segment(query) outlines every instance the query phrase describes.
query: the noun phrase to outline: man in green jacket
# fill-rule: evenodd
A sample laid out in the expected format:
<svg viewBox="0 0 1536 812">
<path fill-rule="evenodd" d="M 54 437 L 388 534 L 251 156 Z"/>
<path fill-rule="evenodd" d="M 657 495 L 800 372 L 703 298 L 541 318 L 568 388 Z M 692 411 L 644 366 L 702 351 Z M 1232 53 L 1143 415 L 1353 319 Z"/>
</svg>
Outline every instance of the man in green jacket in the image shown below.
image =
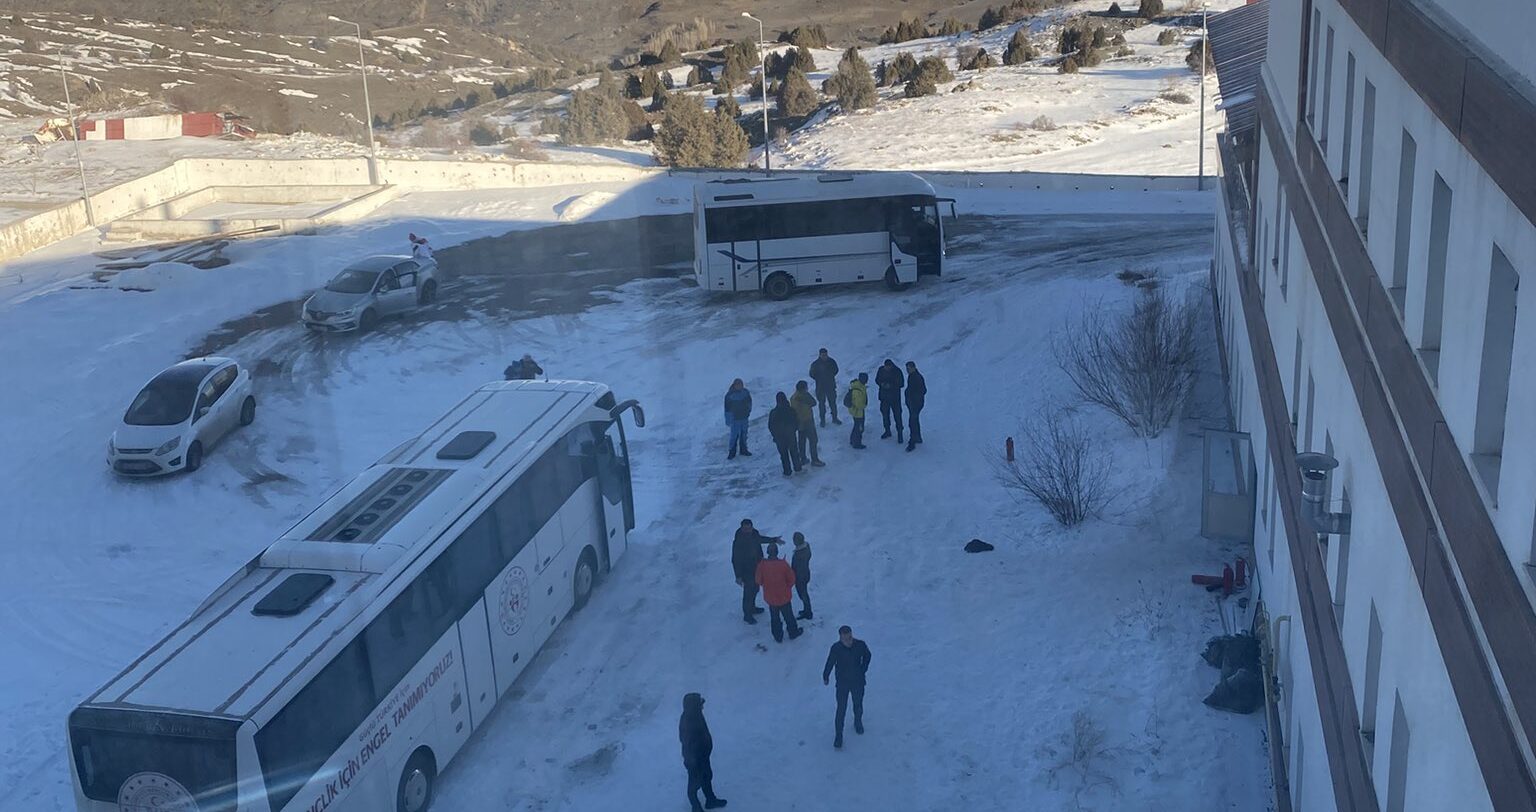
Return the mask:
<svg viewBox="0 0 1536 812">
<path fill-rule="evenodd" d="M 796 413 L 798 420 L 798 432 L 797 455 L 803 466 L 808 460 L 810 465 L 823 468 L 824 464 L 819 458 L 818 449 L 818 439 L 815 415 L 817 400 L 810 392 L 807 381 L 801 380 L 796 383 L 795 393 L 790 397 L 790 403 Z"/>
<path fill-rule="evenodd" d="M 867 384 L 868 380 L 868 372 L 861 372 L 857 378 L 850 382 L 846 403 L 850 415 L 853 419 L 853 426 L 850 438 L 851 447 L 858 449 L 865 449 L 862 439 L 865 425 L 865 416 L 868 400 Z"/>
</svg>

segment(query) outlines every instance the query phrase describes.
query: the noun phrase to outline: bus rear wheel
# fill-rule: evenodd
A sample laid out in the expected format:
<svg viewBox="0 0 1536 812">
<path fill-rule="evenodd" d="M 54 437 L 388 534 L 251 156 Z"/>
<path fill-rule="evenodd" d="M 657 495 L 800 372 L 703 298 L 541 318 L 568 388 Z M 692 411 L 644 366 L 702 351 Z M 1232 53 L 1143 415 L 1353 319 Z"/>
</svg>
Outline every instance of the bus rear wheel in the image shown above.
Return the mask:
<svg viewBox="0 0 1536 812">
<path fill-rule="evenodd" d="M 788 275 L 782 272 L 773 274 L 764 281 L 762 290 L 771 300 L 782 300 L 788 298 L 793 288 L 792 281 Z"/>
<path fill-rule="evenodd" d="M 905 283 L 900 281 L 894 266 L 887 269 L 885 276 L 885 282 L 888 288 L 893 291 L 904 291 L 910 287 L 912 283 Z"/>
<path fill-rule="evenodd" d="M 414 753 L 405 766 L 400 777 L 397 793 L 397 812 L 425 812 L 431 805 L 435 780 L 435 764 L 430 752 L 423 747 Z"/>
<path fill-rule="evenodd" d="M 573 577 L 573 585 L 574 601 L 573 610 L 579 610 L 588 602 L 594 589 L 597 578 L 597 558 L 593 549 L 588 546 L 582 553 L 577 563 Z"/>
</svg>

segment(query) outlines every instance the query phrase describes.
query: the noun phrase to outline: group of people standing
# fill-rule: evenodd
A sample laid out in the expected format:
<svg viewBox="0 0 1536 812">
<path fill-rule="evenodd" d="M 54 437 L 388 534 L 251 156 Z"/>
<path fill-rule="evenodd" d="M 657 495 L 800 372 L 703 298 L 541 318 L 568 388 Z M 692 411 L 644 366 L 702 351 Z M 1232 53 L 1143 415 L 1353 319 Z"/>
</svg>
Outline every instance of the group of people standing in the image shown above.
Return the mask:
<svg viewBox="0 0 1536 812">
<path fill-rule="evenodd" d="M 839 366 L 823 347 L 808 369 L 810 381 L 798 380 L 791 396 L 779 391 L 768 417 L 768 428 L 779 454 L 784 477 L 825 465 L 819 455 L 819 428 L 826 428 L 829 414 L 833 425 L 843 424 L 838 412 L 837 381 Z M 910 452 L 923 442 L 920 415 L 926 403 L 926 381 L 914 361 L 906 361 L 904 373 L 889 357 L 876 372 L 875 383 L 884 429 L 881 440 L 894 436 Z M 752 407 L 752 396 L 740 377 L 733 381 L 724 397 L 725 419 L 730 432 L 728 458 L 752 455 L 746 446 Z M 849 442 L 853 449 L 867 449 L 863 441 L 868 397 L 869 373 L 861 372 L 850 381 L 841 401 L 853 421 Z M 908 422 L 903 423 L 903 404 Z"/>
</svg>

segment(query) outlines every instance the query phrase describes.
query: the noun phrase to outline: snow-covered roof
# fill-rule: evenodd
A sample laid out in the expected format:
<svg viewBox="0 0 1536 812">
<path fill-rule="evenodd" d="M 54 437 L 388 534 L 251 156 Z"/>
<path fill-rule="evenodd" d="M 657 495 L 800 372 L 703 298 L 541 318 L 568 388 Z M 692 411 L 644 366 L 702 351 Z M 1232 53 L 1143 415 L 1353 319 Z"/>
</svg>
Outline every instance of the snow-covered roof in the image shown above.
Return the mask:
<svg viewBox="0 0 1536 812">
<path fill-rule="evenodd" d="M 802 174 L 759 177 L 731 178 L 700 183 L 695 188 L 696 197 L 708 208 L 728 206 L 747 206 L 765 203 L 912 195 L 934 196 L 933 187 L 917 175 L 903 172 L 871 172 L 867 173 L 824 173 L 813 175 Z"/>
<path fill-rule="evenodd" d="M 312 656 L 317 650 L 338 648 L 356 631 L 356 622 L 429 549 L 449 543 L 456 535 L 449 532 L 497 481 L 511 481 L 529 466 L 542 444 L 584 420 L 604 419 L 608 412 L 596 404 L 609 390 L 602 384 L 572 381 L 495 382 L 481 387 L 416 437 L 399 446 L 342 487 L 229 580 L 190 617 L 89 699 L 87 704 L 150 707 L 243 718 L 252 716 L 302 668 L 316 669 L 329 658 Z M 256 613 L 257 605 L 297 573 L 319 573 L 335 580 L 296 613 L 279 615 Z M 474 453 L 464 454 L 464 432 L 488 433 L 471 436 Z M 363 525 L 380 525 L 382 530 L 347 534 Z"/>
</svg>

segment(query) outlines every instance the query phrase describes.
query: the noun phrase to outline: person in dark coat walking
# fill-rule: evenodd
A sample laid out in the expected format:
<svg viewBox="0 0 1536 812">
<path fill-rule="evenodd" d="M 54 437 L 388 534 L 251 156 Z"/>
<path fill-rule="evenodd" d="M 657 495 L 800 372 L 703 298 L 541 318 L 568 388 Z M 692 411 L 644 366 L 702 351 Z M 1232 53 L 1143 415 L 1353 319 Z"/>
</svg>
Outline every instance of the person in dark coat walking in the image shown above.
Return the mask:
<svg viewBox="0 0 1536 812">
<path fill-rule="evenodd" d="M 771 436 L 779 453 L 784 476 L 791 476 L 793 472 L 802 471 L 803 465 L 796 449 L 799 421 L 794 409 L 783 392 L 777 392 L 776 397 L 776 406 L 769 412 L 768 425 Z"/>
<path fill-rule="evenodd" d="M 889 439 L 892 435 L 892 426 L 893 422 L 898 443 L 903 442 L 902 401 L 902 391 L 904 380 L 901 370 L 888 357 L 876 374 L 876 380 L 880 409 L 885 430 L 880 439 Z"/>
<path fill-rule="evenodd" d="M 730 431 L 730 444 L 728 459 L 734 459 L 738 452 L 744 456 L 751 456 L 751 452 L 747 449 L 747 435 L 752 403 L 750 391 L 746 389 L 743 380 L 738 378 L 733 381 L 724 397 L 724 409 L 725 419 Z"/>
<path fill-rule="evenodd" d="M 683 699 L 683 709 L 679 723 L 679 734 L 683 762 L 688 775 L 688 798 L 692 812 L 723 807 L 727 805 L 727 801 L 716 796 L 712 786 L 712 768 L 710 762 L 712 751 L 712 737 L 702 711 L 704 700 L 700 693 L 687 693 Z M 697 795 L 702 790 L 705 801 L 701 807 Z"/>
<path fill-rule="evenodd" d="M 920 414 L 925 405 L 926 389 L 925 379 L 914 362 L 910 360 L 906 362 L 906 379 L 905 402 L 907 407 L 909 432 L 906 451 L 913 451 L 916 445 L 923 443 L 921 429 Z"/>
<path fill-rule="evenodd" d="M 790 564 L 779 558 L 778 544 L 770 542 L 767 547 L 767 557 L 756 565 L 756 583 L 763 588 L 764 599 L 767 604 L 771 622 L 771 633 L 776 642 L 783 642 L 784 632 L 787 625 L 789 640 L 797 639 L 802 633 L 792 612 L 792 589 L 795 584 L 795 575 Z"/>
<path fill-rule="evenodd" d="M 803 608 L 796 618 L 800 620 L 813 620 L 813 613 L 808 591 L 808 586 L 810 579 L 810 560 L 813 553 L 802 532 L 793 532 L 793 548 L 791 565 L 795 578 L 795 589 L 801 600 Z"/>
<path fill-rule="evenodd" d="M 864 641 L 854 638 L 850 626 L 844 625 L 839 628 L 839 640 L 832 644 L 823 672 L 824 684 L 828 684 L 830 676 L 835 672 L 837 703 L 834 748 L 842 748 L 844 723 L 848 700 L 852 696 L 855 733 L 864 734 L 863 719 L 863 701 L 867 670 L 871 659 L 870 651 Z"/>
<path fill-rule="evenodd" d="M 763 559 L 762 545 L 773 540 L 760 535 L 750 519 L 743 519 L 734 537 L 732 547 L 732 566 L 736 581 L 743 589 L 742 600 L 742 610 L 744 622 L 751 624 L 756 624 L 755 615 L 764 611 L 762 607 L 755 606 L 758 587 L 756 579 L 757 563 Z"/>
<path fill-rule="evenodd" d="M 830 407 L 833 424 L 842 425 L 837 412 L 838 405 L 836 395 L 836 376 L 840 369 L 835 359 L 831 358 L 826 348 L 821 348 L 817 358 L 809 366 L 809 376 L 815 384 L 815 396 L 818 403 L 820 426 L 826 427 L 828 408 Z"/>
</svg>

